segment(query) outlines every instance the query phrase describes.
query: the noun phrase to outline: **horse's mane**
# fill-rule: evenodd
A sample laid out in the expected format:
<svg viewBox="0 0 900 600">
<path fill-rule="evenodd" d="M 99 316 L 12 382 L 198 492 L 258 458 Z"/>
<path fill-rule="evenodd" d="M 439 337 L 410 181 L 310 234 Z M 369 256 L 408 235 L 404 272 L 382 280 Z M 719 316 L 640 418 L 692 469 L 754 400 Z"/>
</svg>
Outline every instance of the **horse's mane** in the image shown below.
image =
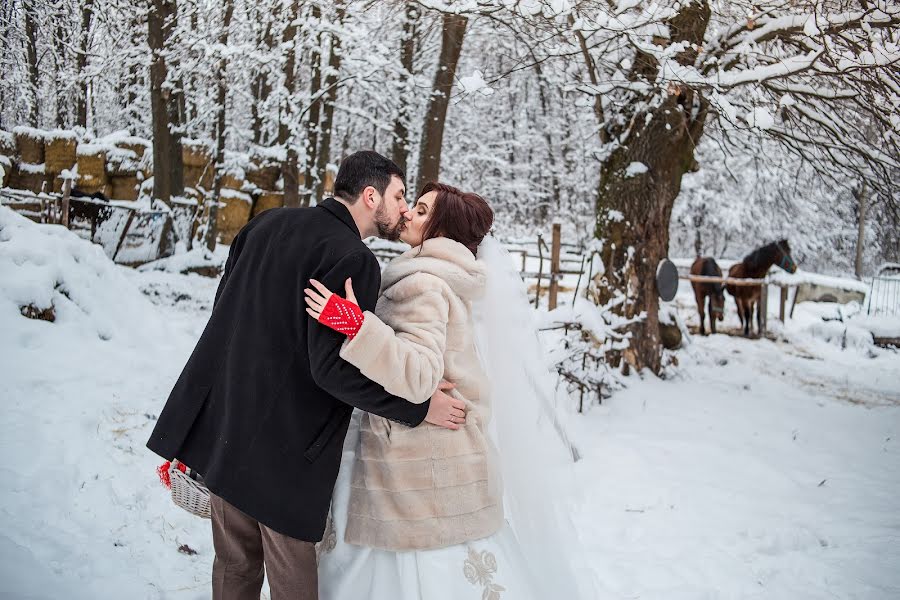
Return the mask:
<svg viewBox="0 0 900 600">
<path fill-rule="evenodd" d="M 748 270 L 752 271 L 761 270 L 767 266 L 765 262 L 774 262 L 772 257 L 777 244 L 772 242 L 756 250 L 745 256 L 742 262 Z"/>
<path fill-rule="evenodd" d="M 715 268 L 715 261 L 711 259 L 705 259 L 702 264 L 700 274 L 706 276 L 721 276 L 721 271 Z M 716 294 L 723 294 L 724 284 L 721 283 L 711 283 Z"/>
</svg>

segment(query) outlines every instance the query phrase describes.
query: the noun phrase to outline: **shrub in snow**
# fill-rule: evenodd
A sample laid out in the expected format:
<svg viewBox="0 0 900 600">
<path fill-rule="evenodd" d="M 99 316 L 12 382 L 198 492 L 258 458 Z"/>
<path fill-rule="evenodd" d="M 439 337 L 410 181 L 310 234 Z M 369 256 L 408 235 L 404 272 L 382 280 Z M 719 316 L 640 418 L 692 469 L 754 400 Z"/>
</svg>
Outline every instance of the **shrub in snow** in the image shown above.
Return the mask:
<svg viewBox="0 0 900 600">
<path fill-rule="evenodd" d="M 538 311 L 537 324 L 542 333 L 542 340 L 549 351 L 549 360 L 557 372 L 570 397 L 576 399 L 578 411 L 582 411 L 592 404 L 610 396 L 611 392 L 625 387 L 620 370 L 608 361 L 608 354 L 613 351 L 621 351 L 628 347 L 630 334 L 623 331 L 630 321 L 614 314 L 608 306 L 599 306 L 579 296 L 573 305 L 565 304 L 550 312 Z"/>
</svg>

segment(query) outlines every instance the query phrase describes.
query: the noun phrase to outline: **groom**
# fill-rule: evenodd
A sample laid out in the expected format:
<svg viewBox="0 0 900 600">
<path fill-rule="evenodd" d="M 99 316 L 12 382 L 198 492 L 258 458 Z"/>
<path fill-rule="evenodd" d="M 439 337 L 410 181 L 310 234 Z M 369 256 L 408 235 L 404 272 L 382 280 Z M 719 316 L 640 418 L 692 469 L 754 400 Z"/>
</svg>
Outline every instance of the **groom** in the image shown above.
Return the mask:
<svg viewBox="0 0 900 600">
<path fill-rule="evenodd" d="M 375 152 L 362 151 L 343 159 L 335 183 L 335 195 L 314 208 L 270 210 L 249 221 L 232 243 L 209 322 L 175 386 L 146 445 L 165 459 L 176 458 L 201 474 L 211 493 L 212 529 L 216 556 L 213 567 L 213 599 L 259 599 L 265 565 L 273 598 L 317 599 L 316 544 L 322 537 L 353 406 L 411 427 L 424 421 L 455 429 L 449 418 L 465 405 L 438 390 L 432 398 L 418 405 L 393 396 L 338 356 L 344 336 L 309 318 L 304 309 L 304 288 L 312 278 L 338 290 L 351 277 L 361 309 L 373 310 L 380 288 L 380 268 L 362 239 L 373 235 L 396 240 L 407 221 L 403 173 L 393 162 Z"/>
</svg>

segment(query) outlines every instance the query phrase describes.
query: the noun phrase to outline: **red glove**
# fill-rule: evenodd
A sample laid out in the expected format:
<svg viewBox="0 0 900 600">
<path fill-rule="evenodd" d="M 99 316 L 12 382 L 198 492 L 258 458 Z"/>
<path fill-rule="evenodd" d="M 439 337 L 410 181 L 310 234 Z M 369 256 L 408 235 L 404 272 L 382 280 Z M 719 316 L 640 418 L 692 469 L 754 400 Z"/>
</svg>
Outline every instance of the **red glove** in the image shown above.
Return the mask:
<svg viewBox="0 0 900 600">
<path fill-rule="evenodd" d="M 347 335 L 348 339 L 353 339 L 360 329 L 364 320 L 364 315 L 358 305 L 341 297 L 336 294 L 332 294 L 329 298 L 319 317 L 319 322 L 338 332 Z"/>
</svg>

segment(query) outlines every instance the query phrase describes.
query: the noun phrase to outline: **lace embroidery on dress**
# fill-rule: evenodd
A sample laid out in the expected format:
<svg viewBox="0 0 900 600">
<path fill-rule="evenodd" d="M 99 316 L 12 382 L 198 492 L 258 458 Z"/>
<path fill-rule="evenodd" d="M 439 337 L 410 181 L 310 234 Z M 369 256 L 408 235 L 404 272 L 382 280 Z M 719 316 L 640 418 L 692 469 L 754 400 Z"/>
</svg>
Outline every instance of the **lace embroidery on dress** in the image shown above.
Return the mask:
<svg viewBox="0 0 900 600">
<path fill-rule="evenodd" d="M 336 533 L 331 511 L 329 512 L 326 523 L 326 528 L 323 535 L 323 539 L 316 544 L 316 550 L 317 558 L 334 550 L 336 546 Z"/>
<path fill-rule="evenodd" d="M 494 583 L 492 580 L 494 575 L 497 571 L 497 564 L 495 556 L 489 551 L 479 552 L 469 545 L 468 550 L 468 557 L 464 563 L 463 572 L 466 578 L 471 584 L 483 587 L 482 600 L 500 600 L 500 593 L 506 590 L 504 587 Z"/>
</svg>

